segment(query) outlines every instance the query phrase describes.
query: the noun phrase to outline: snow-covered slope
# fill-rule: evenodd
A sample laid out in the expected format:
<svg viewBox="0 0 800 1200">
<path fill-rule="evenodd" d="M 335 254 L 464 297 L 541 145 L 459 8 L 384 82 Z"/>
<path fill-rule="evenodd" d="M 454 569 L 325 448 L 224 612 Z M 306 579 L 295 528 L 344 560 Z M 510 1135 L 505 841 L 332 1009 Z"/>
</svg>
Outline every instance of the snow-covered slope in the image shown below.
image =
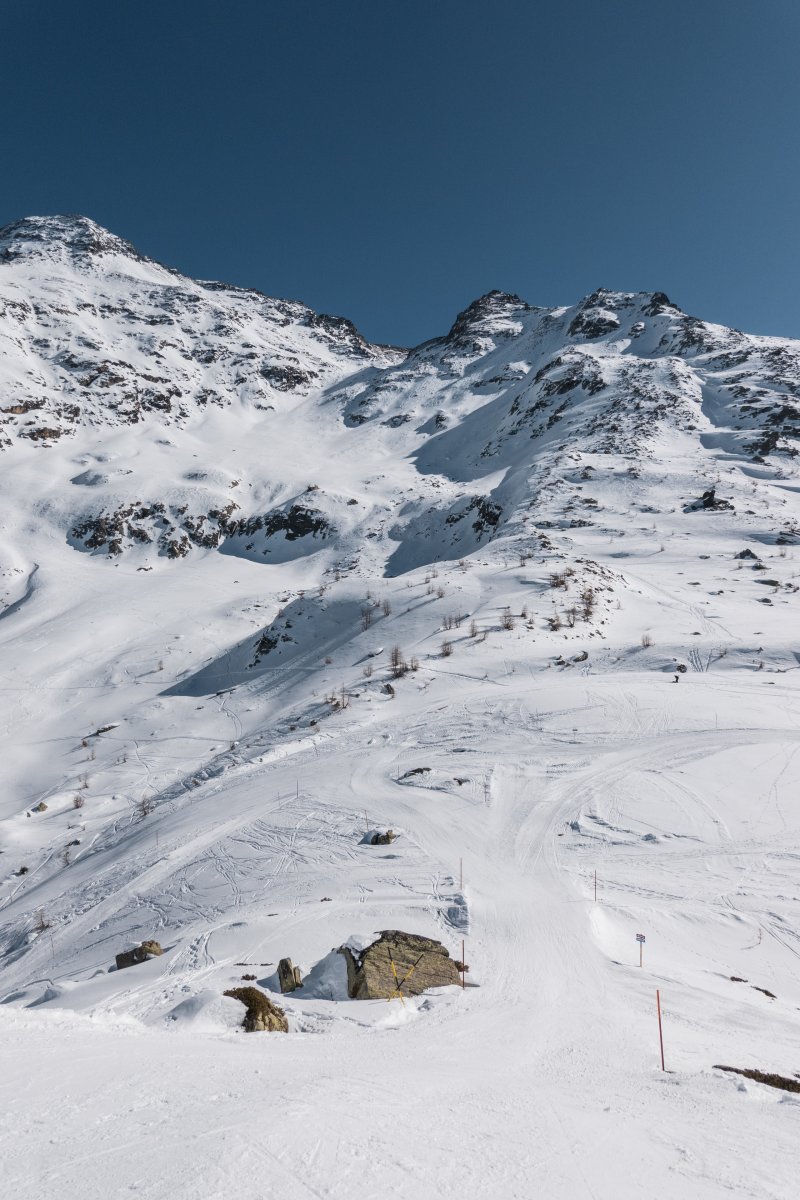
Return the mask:
<svg viewBox="0 0 800 1200">
<path fill-rule="evenodd" d="M 493 291 L 460 313 L 448 334 L 409 351 L 369 345 L 349 322 L 239 288 L 187 280 L 82 217 L 30 218 L 0 231 L 0 633 L 4 785 L 0 804 L 0 1041 L 25 1047 L 5 1086 L 25 1088 L 31 1064 L 51 1064 L 5 1154 L 17 1195 L 107 1196 L 114 1158 L 166 1103 L 178 1122 L 167 1140 L 148 1134 L 149 1153 L 130 1180 L 151 1196 L 450 1196 L 472 1180 L 479 1195 L 496 1196 L 792 1196 L 796 1109 L 789 1095 L 712 1071 L 715 1064 L 800 1073 L 798 668 L 800 343 L 743 334 L 688 317 L 661 295 L 598 291 L 572 307 L 540 308 Z M 431 934 L 468 958 L 470 989 L 393 1003 L 347 1001 L 337 944 L 390 927 Z M 279 957 L 300 963 L 307 985 L 285 1001 L 291 1033 L 246 1039 L 235 1030 L 242 1011 L 221 993 L 246 974 L 272 990 Z M 111 970 L 116 952 L 154 935 L 167 953 L 124 973 Z M 669 1077 L 659 1073 L 655 988 L 665 1002 Z M 54 1107 L 65 1113 L 46 1154 L 35 1121 Z M 367 846 L 364 832 L 392 826 L 400 835 L 390 847 Z M 69 1056 L 90 1060 L 70 1084 Z M 641 970 L 634 935 L 648 936 Z M 99 1146 L 76 1151 L 88 1130 Z"/>
</svg>

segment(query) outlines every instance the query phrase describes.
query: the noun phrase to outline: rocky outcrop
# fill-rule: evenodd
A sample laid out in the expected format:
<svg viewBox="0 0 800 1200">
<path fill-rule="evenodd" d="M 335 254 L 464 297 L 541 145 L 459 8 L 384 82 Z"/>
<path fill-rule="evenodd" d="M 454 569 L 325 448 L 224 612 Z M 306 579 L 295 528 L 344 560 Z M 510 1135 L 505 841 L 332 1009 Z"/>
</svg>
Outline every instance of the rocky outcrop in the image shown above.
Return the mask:
<svg viewBox="0 0 800 1200">
<path fill-rule="evenodd" d="M 347 967 L 348 995 L 354 999 L 386 999 L 397 997 L 418 995 L 427 989 L 460 984 L 456 965 L 443 945 L 433 939 L 396 930 L 381 931 L 379 939 L 363 950 L 357 950 L 346 944 L 339 948 Z"/>
<path fill-rule="evenodd" d="M 159 943 L 153 940 L 145 940 L 141 945 L 130 950 L 117 954 L 115 959 L 117 971 L 142 963 L 151 957 L 163 955 L 163 950 Z"/>
<path fill-rule="evenodd" d="M 267 995 L 254 987 L 249 986 L 227 990 L 223 994 L 239 1001 L 246 1006 L 246 1011 L 242 1024 L 243 1029 L 247 1032 L 288 1032 L 288 1022 L 282 1009 L 271 1001 Z"/>
<path fill-rule="evenodd" d="M 293 966 L 291 958 L 284 958 L 279 961 L 278 968 L 278 977 L 280 989 L 283 994 L 291 992 L 298 988 L 302 987 L 302 976 L 299 968 Z"/>
<path fill-rule="evenodd" d="M 379 845 L 389 845 L 395 840 L 396 835 L 391 828 L 384 833 L 375 832 L 370 839 L 370 844 L 374 846 Z"/>
</svg>

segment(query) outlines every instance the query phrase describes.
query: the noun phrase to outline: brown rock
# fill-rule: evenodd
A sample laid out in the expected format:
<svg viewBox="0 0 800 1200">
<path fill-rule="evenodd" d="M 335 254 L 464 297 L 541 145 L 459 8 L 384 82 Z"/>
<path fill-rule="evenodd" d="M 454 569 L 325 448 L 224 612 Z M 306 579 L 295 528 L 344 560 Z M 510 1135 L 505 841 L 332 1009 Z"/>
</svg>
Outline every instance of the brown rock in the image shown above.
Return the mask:
<svg viewBox="0 0 800 1200">
<path fill-rule="evenodd" d="M 246 1006 L 246 1011 L 242 1024 L 246 1032 L 267 1032 L 271 1031 L 288 1032 L 288 1022 L 282 1009 L 271 1001 L 265 994 L 255 987 L 249 986 L 227 990 L 222 994 L 238 1000 Z"/>
<path fill-rule="evenodd" d="M 418 995 L 429 988 L 460 984 L 457 967 L 444 946 L 433 939 L 396 930 L 382 931 L 378 940 L 364 950 L 357 953 L 345 945 L 338 950 L 346 960 L 349 997 L 356 999 L 388 999 L 393 997 Z"/>
<path fill-rule="evenodd" d="M 376 833 L 372 836 L 370 844 L 373 845 L 384 845 L 391 844 L 397 836 L 391 828 L 384 833 Z"/>
</svg>

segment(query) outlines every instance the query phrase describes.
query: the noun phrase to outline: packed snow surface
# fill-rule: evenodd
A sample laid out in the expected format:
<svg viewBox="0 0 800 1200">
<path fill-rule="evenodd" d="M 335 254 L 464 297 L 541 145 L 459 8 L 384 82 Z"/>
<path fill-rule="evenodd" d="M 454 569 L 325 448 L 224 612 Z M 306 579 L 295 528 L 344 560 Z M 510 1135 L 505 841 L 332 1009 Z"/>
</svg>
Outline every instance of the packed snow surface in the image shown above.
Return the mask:
<svg viewBox="0 0 800 1200">
<path fill-rule="evenodd" d="M 800 343 L 745 335 L 687 317 L 663 295 L 599 292 L 570 307 L 539 308 L 493 292 L 459 314 L 449 334 L 411 350 L 370 346 L 350 323 L 248 291 L 182 278 L 84 218 L 30 218 L 0 232 L 0 684 L 4 787 L 0 799 L 0 1033 L 4 1191 L 13 1196 L 90 1200 L 130 1194 L 175 1200 L 429 1197 L 786 1198 L 796 1195 L 800 1095 L 715 1069 L 722 1064 L 800 1079 L 800 627 L 798 623 Z M 364 947 L 386 928 L 433 936 L 468 965 L 464 987 L 374 1002 L 348 1000 L 342 944 Z M 241 1003 L 222 994 L 248 979 L 286 1010 L 289 1034 L 244 1034 Z M 114 955 L 153 937 L 165 953 L 119 972 Z M 281 997 L 276 964 L 287 956 L 302 970 L 304 987 Z M 666 1072 L 661 1069 L 656 993 L 660 993 Z M 371 846 L 371 834 L 392 828 L 395 841 Z"/>
</svg>

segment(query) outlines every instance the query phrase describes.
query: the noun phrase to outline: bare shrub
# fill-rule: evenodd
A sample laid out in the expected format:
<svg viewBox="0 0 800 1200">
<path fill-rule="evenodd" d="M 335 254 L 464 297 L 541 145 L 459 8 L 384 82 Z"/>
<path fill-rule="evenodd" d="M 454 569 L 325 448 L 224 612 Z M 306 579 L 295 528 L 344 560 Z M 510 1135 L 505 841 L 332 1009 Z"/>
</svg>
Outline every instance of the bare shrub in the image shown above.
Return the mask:
<svg viewBox="0 0 800 1200">
<path fill-rule="evenodd" d="M 85 801 L 85 797 L 80 794 L 81 793 L 76 793 L 73 797 L 72 805 L 75 810 L 80 809 L 84 807 Z"/>
<path fill-rule="evenodd" d="M 382 603 L 382 612 L 384 617 L 391 615 L 392 609 L 390 601 L 388 599 L 384 599 Z"/>
<path fill-rule="evenodd" d="M 453 619 L 452 615 L 448 614 L 443 618 L 443 627 L 446 631 L 452 629 L 453 625 Z"/>
<path fill-rule="evenodd" d="M 448 657 L 452 655 L 453 651 L 453 645 L 452 641 L 446 640 L 441 643 L 440 653 L 442 657 Z"/>
<path fill-rule="evenodd" d="M 364 666 L 362 673 L 364 677 L 368 679 L 372 677 L 373 671 L 373 666 L 371 663 Z"/>
<path fill-rule="evenodd" d="M 574 606 L 570 606 L 565 611 L 565 615 L 568 627 L 573 629 L 575 625 L 577 617 L 577 608 Z"/>
<path fill-rule="evenodd" d="M 324 660 L 324 664 L 330 666 L 328 665 L 332 665 L 333 661 L 332 657 L 330 656 L 326 656 Z"/>
<path fill-rule="evenodd" d="M 642 648 L 648 648 L 652 646 L 653 642 L 652 638 L 649 633 L 643 633 L 641 637 L 641 644 Z"/>
<path fill-rule="evenodd" d="M 372 608 L 364 606 L 361 610 L 361 621 L 362 629 L 366 630 L 371 626 L 372 620 Z"/>
<path fill-rule="evenodd" d="M 446 593 L 444 587 L 440 586 L 436 588 L 436 594 L 439 599 L 444 598 Z"/>
<path fill-rule="evenodd" d="M 556 612 L 547 618 L 547 623 L 550 630 L 551 631 L 555 632 L 561 629 L 562 625 L 560 614 Z"/>
<path fill-rule="evenodd" d="M 401 678 L 408 671 L 408 666 L 404 658 L 402 650 L 399 646 L 394 646 L 390 653 L 390 667 L 391 673 L 394 678 Z"/>
<path fill-rule="evenodd" d="M 505 608 L 502 613 L 501 618 L 501 628 L 508 631 L 514 629 L 515 625 L 513 614 L 511 612 L 510 608 Z"/>
<path fill-rule="evenodd" d="M 475 619 L 471 619 L 469 629 L 469 634 L 470 638 L 476 638 L 479 632 L 477 623 Z"/>
<path fill-rule="evenodd" d="M 584 621 L 590 621 L 594 613 L 596 602 L 596 596 L 594 590 L 590 587 L 586 587 L 581 594 L 581 616 Z"/>
<path fill-rule="evenodd" d="M 411 672 L 415 672 L 419 670 L 420 665 L 419 660 L 416 656 L 412 656 L 409 662 L 408 667 Z"/>
<path fill-rule="evenodd" d="M 33 930 L 38 933 L 42 933 L 51 928 L 52 924 L 49 919 L 44 909 L 40 907 L 35 914 L 33 924 Z"/>
<path fill-rule="evenodd" d="M 135 803 L 135 811 L 137 816 L 141 819 L 143 819 L 154 811 L 154 804 L 151 798 L 143 796 Z"/>
</svg>

